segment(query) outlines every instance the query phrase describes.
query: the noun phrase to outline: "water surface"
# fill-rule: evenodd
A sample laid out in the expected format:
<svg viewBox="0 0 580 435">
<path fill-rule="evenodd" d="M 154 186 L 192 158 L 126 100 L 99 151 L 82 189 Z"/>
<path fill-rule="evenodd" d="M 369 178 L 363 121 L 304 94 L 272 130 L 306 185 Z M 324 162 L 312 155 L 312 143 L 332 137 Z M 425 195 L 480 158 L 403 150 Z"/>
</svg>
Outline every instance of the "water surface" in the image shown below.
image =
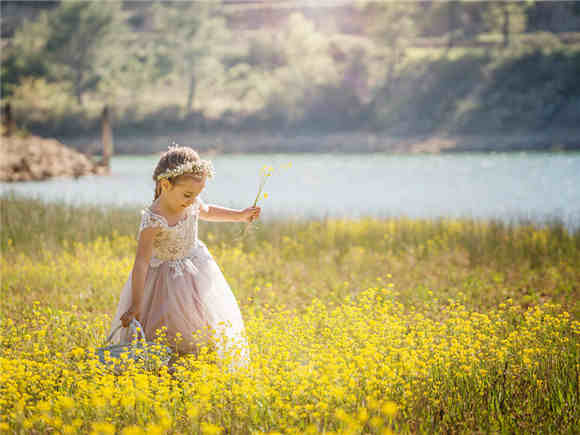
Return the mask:
<svg viewBox="0 0 580 435">
<path fill-rule="evenodd" d="M 250 205 L 256 196 L 260 170 L 265 164 L 276 169 L 265 188 L 269 198 L 260 200 L 264 218 L 287 217 L 307 218 L 328 216 L 357 218 L 362 216 L 455 217 L 498 218 L 505 220 L 560 218 L 570 227 L 580 224 L 580 152 L 557 153 L 442 154 L 438 155 L 342 154 L 278 154 L 220 155 L 212 158 L 216 171 L 216 178 L 209 181 L 202 196 L 207 202 L 238 208 Z M 152 200 L 154 183 L 151 177 L 158 156 L 118 156 L 112 159 L 112 176 L 89 176 L 76 179 L 56 179 L 40 182 L 0 183 L 3 192 L 11 191 L 49 201 L 64 201 L 75 204 L 87 204 L 145 206 Z M 291 168 L 277 169 L 289 163 Z"/>
</svg>

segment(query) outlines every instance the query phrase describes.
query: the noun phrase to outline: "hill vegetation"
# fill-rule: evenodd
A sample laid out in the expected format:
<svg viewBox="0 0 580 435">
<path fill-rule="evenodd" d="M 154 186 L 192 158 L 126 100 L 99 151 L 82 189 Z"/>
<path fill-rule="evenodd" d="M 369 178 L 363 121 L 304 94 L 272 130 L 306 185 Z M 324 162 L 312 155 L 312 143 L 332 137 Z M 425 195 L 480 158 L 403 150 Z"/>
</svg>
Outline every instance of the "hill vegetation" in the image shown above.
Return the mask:
<svg viewBox="0 0 580 435">
<path fill-rule="evenodd" d="M 83 148 L 88 138 L 97 136 L 103 105 L 113 108 L 119 152 L 152 151 L 130 145 L 141 141 L 133 138 L 234 132 L 238 134 L 274 133 L 293 139 L 300 135 L 321 135 L 355 131 L 402 139 L 453 136 L 536 136 L 531 148 L 579 147 L 580 88 L 576 84 L 580 63 L 580 11 L 576 2 L 363 2 L 314 7 L 279 4 L 156 2 L 80 2 L 68 0 L 37 6 L 27 20 L 16 19 L 24 13 L 18 2 L 3 2 L 4 11 L 12 18 L 12 33 L 6 35 L 2 57 L 2 98 L 11 104 L 18 125 L 38 135 L 54 136 Z M 497 148 L 497 142 L 478 147 Z M 512 139 L 505 147 L 515 146 Z"/>
</svg>

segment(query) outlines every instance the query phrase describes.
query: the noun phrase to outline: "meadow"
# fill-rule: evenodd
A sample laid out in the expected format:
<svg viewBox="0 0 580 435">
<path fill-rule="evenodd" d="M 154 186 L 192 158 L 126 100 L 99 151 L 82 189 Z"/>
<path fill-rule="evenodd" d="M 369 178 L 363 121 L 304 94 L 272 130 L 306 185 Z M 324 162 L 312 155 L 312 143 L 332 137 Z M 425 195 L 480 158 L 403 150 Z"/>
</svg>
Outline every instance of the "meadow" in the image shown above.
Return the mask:
<svg viewBox="0 0 580 435">
<path fill-rule="evenodd" d="M 164 369 L 152 373 L 136 365 L 119 377 L 99 368 L 91 351 L 104 343 L 118 296 L 132 266 L 139 218 L 139 209 L 69 206 L 5 195 L 0 198 L 2 218 L 0 273 L 2 294 L 0 396 L 0 431 L 11 433 L 179 434 L 194 433 L 373 433 L 577 433 L 580 429 L 580 229 L 570 230 L 557 220 L 544 225 L 461 219 L 332 219 L 259 222 L 242 238 L 243 225 L 200 223 L 200 234 L 227 278 L 244 315 L 252 360 L 248 369 L 228 373 L 207 347 L 199 355 L 181 359 L 173 376 Z"/>
</svg>

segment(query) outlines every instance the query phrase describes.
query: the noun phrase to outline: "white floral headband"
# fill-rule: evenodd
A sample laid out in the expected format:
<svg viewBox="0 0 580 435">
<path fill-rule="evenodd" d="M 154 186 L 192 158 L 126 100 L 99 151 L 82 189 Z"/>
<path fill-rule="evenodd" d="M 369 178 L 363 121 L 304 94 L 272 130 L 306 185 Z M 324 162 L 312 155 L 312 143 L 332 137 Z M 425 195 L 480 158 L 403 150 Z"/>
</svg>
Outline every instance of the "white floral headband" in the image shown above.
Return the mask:
<svg viewBox="0 0 580 435">
<path fill-rule="evenodd" d="M 199 161 L 189 161 L 182 164 L 172 169 L 169 169 L 162 173 L 157 176 L 157 180 L 160 180 L 164 178 L 171 178 L 182 175 L 186 173 L 190 173 L 198 177 L 201 177 L 205 174 L 208 178 L 212 178 L 215 174 L 215 170 L 211 162 L 207 160 L 201 160 Z"/>
<path fill-rule="evenodd" d="M 213 178 L 215 174 L 215 170 L 212 164 L 209 160 L 201 160 L 197 161 L 188 161 L 181 164 L 172 169 L 168 169 L 157 176 L 157 180 L 161 180 L 163 178 L 170 178 L 177 177 L 184 174 L 192 174 L 198 177 L 203 177 L 204 173 L 209 178 Z M 169 146 L 169 150 L 180 147 L 174 141 Z"/>
<path fill-rule="evenodd" d="M 211 162 L 207 160 L 200 160 L 198 161 L 187 161 L 172 169 L 168 169 L 164 172 L 158 175 L 156 179 L 159 181 L 164 178 L 173 178 L 184 174 L 189 173 L 197 177 L 202 177 L 206 174 L 208 178 L 213 178 L 215 175 L 215 170 Z M 178 144 L 173 141 L 171 145 L 169 145 L 168 150 L 179 148 Z"/>
</svg>

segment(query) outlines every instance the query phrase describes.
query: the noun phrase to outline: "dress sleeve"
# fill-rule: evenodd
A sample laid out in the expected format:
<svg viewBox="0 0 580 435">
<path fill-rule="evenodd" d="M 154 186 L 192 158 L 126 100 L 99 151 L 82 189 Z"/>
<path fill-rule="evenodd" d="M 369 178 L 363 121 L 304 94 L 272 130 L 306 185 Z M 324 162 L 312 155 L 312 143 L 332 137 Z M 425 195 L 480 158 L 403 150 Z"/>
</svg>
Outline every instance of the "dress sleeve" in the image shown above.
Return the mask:
<svg viewBox="0 0 580 435">
<path fill-rule="evenodd" d="M 139 228 L 139 235 L 143 229 L 151 227 L 163 227 L 163 223 L 161 219 L 156 215 L 152 213 L 147 209 L 143 209 L 141 212 L 141 220 Z"/>
<path fill-rule="evenodd" d="M 198 196 L 195 201 L 194 205 L 194 209 L 196 213 L 199 213 L 200 210 L 202 210 L 205 212 L 207 212 L 209 210 L 209 206 L 202 200 L 200 196 Z"/>
</svg>

